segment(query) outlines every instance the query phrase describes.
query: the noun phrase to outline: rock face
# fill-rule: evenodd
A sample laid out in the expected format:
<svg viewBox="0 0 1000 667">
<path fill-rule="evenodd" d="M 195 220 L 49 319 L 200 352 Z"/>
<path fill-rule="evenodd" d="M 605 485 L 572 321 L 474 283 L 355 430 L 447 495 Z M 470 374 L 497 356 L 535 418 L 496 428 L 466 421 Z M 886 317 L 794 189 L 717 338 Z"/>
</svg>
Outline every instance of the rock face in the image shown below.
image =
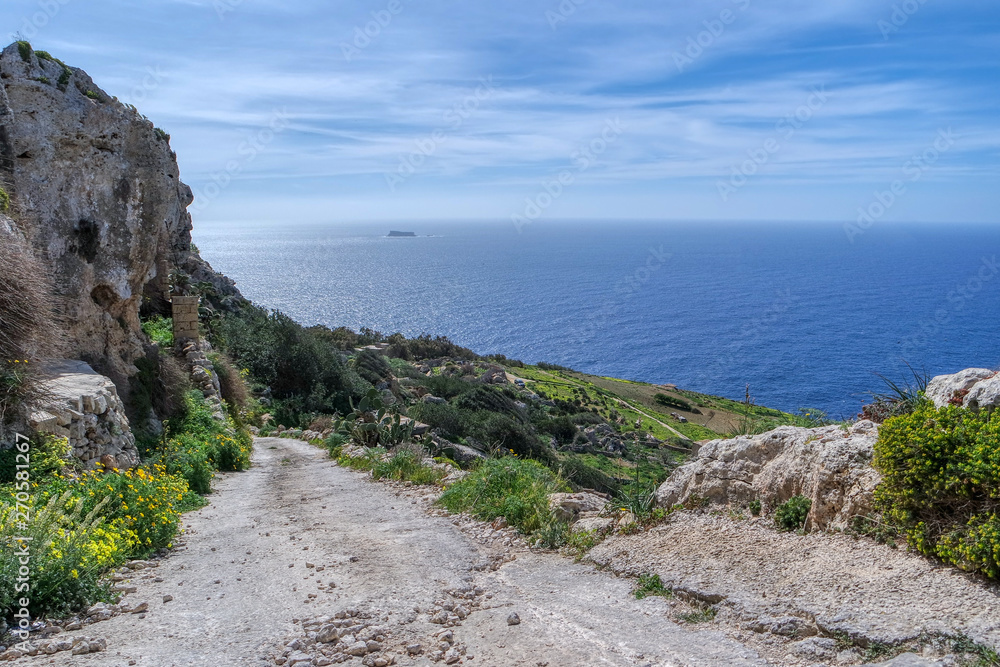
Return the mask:
<svg viewBox="0 0 1000 667">
<path fill-rule="evenodd" d="M 99 461 L 107 467 L 128 468 L 138 464 L 139 457 L 126 415 L 115 386 L 110 379 L 98 374 L 83 361 L 61 361 L 49 365 L 47 369 L 48 376 L 43 385 L 48 397 L 42 409 L 35 410 L 30 417 L 30 424 L 34 430 L 68 438 L 72 449 L 72 454 L 88 468 L 93 469 Z"/>
<path fill-rule="evenodd" d="M 12 198 L 10 213 L 20 235 L 30 241 L 50 267 L 68 331 L 68 356 L 85 360 L 116 383 L 123 394 L 128 392 L 128 378 L 136 372 L 133 362 L 144 354 L 139 318 L 140 305 L 166 313 L 169 273 L 178 268 L 191 276 L 191 281 L 211 281 L 222 295 L 241 299 L 232 282 L 214 273 L 191 249 L 191 219 L 185 208 L 192 202 L 192 191 L 180 181 L 177 164 L 167 136 L 136 110 L 109 97 L 82 70 L 66 67 L 45 54 L 31 53 L 24 58 L 15 44 L 0 53 L 0 182 Z"/>
<path fill-rule="evenodd" d="M 860 421 L 846 431 L 838 426 L 810 429 L 787 426 L 756 436 L 713 441 L 703 446 L 695 460 L 679 468 L 657 491 L 657 504 L 664 508 L 699 498 L 718 504 L 745 505 L 753 500 L 760 500 L 766 514 L 793 496 L 802 495 L 812 500 L 812 507 L 805 525 L 807 529 L 845 528 L 853 517 L 867 514 L 872 510 L 874 490 L 881 478 L 870 463 L 879 428 L 870 421 Z"/>
<path fill-rule="evenodd" d="M 1000 373 L 987 369 L 967 369 L 955 374 L 938 376 L 932 379 L 928 385 L 925 394 L 938 408 L 951 404 L 961 405 L 974 410 L 1000 407 Z"/>
</svg>

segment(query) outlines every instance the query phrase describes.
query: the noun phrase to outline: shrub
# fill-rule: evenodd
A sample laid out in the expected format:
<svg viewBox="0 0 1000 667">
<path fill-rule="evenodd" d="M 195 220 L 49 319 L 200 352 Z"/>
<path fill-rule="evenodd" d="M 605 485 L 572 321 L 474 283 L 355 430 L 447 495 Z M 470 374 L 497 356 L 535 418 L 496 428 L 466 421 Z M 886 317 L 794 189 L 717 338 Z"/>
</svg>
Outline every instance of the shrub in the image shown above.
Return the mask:
<svg viewBox="0 0 1000 667">
<path fill-rule="evenodd" d="M 690 412 L 694 411 L 692 405 L 684 400 L 669 396 L 668 394 L 658 393 L 653 396 L 657 403 L 664 406 L 679 409 Z"/>
<path fill-rule="evenodd" d="M 247 368 L 252 379 L 269 387 L 273 395 L 295 419 L 285 423 L 297 423 L 300 413 L 343 413 L 351 410 L 350 401 L 360 399 L 370 387 L 352 368 L 347 367 L 339 351 L 314 330 L 308 330 L 279 312 L 270 313 L 255 306 L 247 305 L 237 312 L 225 316 L 218 326 L 218 342 L 242 368 Z"/>
<path fill-rule="evenodd" d="M 1000 411 L 976 413 L 958 406 L 947 406 L 938 410 L 924 402 L 911 414 L 892 418 L 883 425 L 875 449 L 874 464 L 884 478 L 876 493 L 876 499 L 886 518 L 900 527 L 910 545 L 925 555 L 935 556 L 962 569 L 1000 579 L 1000 424 Z"/>
<path fill-rule="evenodd" d="M 388 380 L 392 377 L 392 370 L 389 364 L 381 354 L 372 350 L 363 350 L 354 359 L 354 368 L 363 379 L 373 385 L 377 385 Z"/>
<path fill-rule="evenodd" d="M 0 506 L 0 535 L 5 547 L 0 553 L 0 604 L 7 621 L 20 605 L 16 603 L 23 594 L 15 592 L 20 564 L 15 548 L 20 544 L 27 545 L 32 555 L 31 566 L 32 572 L 29 610 L 34 617 L 66 614 L 108 595 L 107 586 L 100 583 L 100 575 L 108 568 L 122 561 L 129 546 L 130 537 L 120 532 L 109 532 L 103 528 L 102 504 L 84 514 L 82 499 L 67 491 L 32 506 L 31 519 L 26 530 L 18 528 L 14 505 Z M 22 544 L 17 538 L 27 538 Z"/>
<path fill-rule="evenodd" d="M 409 409 L 410 416 L 440 431 L 443 437 L 453 440 L 468 435 L 470 424 L 467 414 L 448 404 L 425 404 L 421 403 Z"/>
<path fill-rule="evenodd" d="M 758 499 L 754 499 L 748 504 L 748 508 L 752 516 L 756 517 L 761 515 L 762 509 L 762 502 Z"/>
<path fill-rule="evenodd" d="M 564 482 L 547 468 L 538 462 L 510 457 L 486 460 L 470 475 L 446 489 L 438 502 L 452 512 L 467 512 L 479 519 L 489 521 L 502 517 L 525 534 L 529 535 L 538 530 L 549 520 L 548 494 L 568 490 Z"/>
<path fill-rule="evenodd" d="M 162 348 L 171 348 L 174 344 L 173 323 L 171 318 L 165 318 L 157 316 L 143 322 L 141 326 L 143 331 L 153 342 L 158 344 Z"/>
<path fill-rule="evenodd" d="M 531 458 L 548 463 L 555 463 L 555 454 L 546 444 L 541 442 L 530 426 L 522 423 L 505 414 L 489 413 L 481 413 L 486 416 L 481 423 L 474 428 L 474 435 L 489 446 L 505 453 L 509 452 L 521 457 Z"/>
<path fill-rule="evenodd" d="M 790 531 L 799 530 L 803 528 L 807 519 L 811 506 L 811 500 L 803 496 L 799 495 L 793 497 L 778 507 L 775 513 L 775 522 L 781 530 Z"/>
<path fill-rule="evenodd" d="M 88 90 L 85 94 L 86 97 L 96 101 L 103 102 L 104 98 L 101 94 L 97 92 L 92 90 Z"/>
<path fill-rule="evenodd" d="M 236 367 L 228 355 L 221 353 L 213 353 L 209 356 L 219 380 L 222 398 L 236 411 L 232 414 L 239 414 L 239 411 L 244 410 L 250 401 L 250 392 L 246 384 L 245 373 Z"/>
<path fill-rule="evenodd" d="M 30 63 L 33 50 L 32 49 L 31 45 L 28 41 L 20 40 L 17 43 L 19 54 L 22 60 L 26 62 Z"/>
<path fill-rule="evenodd" d="M 10 207 L 10 196 L 4 188 L 0 187 L 0 212 L 5 213 L 9 211 Z"/>
<path fill-rule="evenodd" d="M 170 134 L 160 128 L 156 127 L 154 129 L 154 133 L 157 139 L 164 142 L 169 144 L 170 140 Z M 196 247 L 192 252 L 197 252 Z"/>
<path fill-rule="evenodd" d="M 425 387 L 435 396 L 450 400 L 466 392 L 470 389 L 470 383 L 456 377 L 445 375 L 433 375 L 425 378 L 422 382 Z"/>
<path fill-rule="evenodd" d="M 0 264 L 3 268 L 3 276 L 0 280 L 0 425 L 8 412 L 18 405 L 38 396 L 35 365 L 37 359 L 53 355 L 58 351 L 61 335 L 57 318 L 53 317 L 54 301 L 52 289 L 46 277 L 49 273 L 46 268 L 37 258 L 31 247 L 20 237 L 0 231 Z"/>
</svg>

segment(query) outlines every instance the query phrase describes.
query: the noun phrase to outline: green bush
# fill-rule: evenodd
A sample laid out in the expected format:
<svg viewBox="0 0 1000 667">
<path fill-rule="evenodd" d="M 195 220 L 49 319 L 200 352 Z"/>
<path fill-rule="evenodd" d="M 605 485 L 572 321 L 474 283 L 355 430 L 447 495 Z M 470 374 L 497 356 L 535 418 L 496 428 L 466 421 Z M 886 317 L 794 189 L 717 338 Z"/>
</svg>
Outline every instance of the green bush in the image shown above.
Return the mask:
<svg viewBox="0 0 1000 667">
<path fill-rule="evenodd" d="M 653 396 L 657 403 L 664 406 L 679 409 L 690 412 L 694 411 L 691 404 L 684 400 L 669 396 L 668 394 L 658 393 Z"/>
<path fill-rule="evenodd" d="M 803 496 L 799 495 L 791 498 L 787 501 L 779 506 L 775 513 L 775 522 L 780 529 L 790 531 L 799 530 L 803 528 L 811 508 L 811 500 Z"/>
<path fill-rule="evenodd" d="M 389 479 L 399 481 L 408 481 L 422 485 L 430 485 L 439 483 L 446 475 L 442 470 L 424 464 L 419 453 L 410 449 L 399 449 L 391 454 L 388 459 L 376 461 L 371 468 L 373 479 Z"/>
<path fill-rule="evenodd" d="M 962 569 L 1000 579 L 1000 411 L 975 413 L 959 406 L 948 406 L 938 409 L 924 402 L 910 414 L 889 419 L 881 428 L 873 462 L 884 478 L 876 493 L 876 500 L 888 520 L 899 526 L 911 546 L 926 555 L 935 556 Z"/>
<path fill-rule="evenodd" d="M 371 387 L 354 370 L 346 365 L 338 349 L 314 329 L 306 329 L 279 312 L 269 313 L 263 309 L 247 305 L 236 313 L 228 314 L 218 325 L 217 347 L 225 348 L 239 367 L 247 369 L 252 379 L 270 388 L 274 398 L 286 412 L 279 418 L 286 423 L 298 423 L 301 414 L 323 413 L 328 414 L 349 412 L 351 399 L 360 400 Z"/>
<path fill-rule="evenodd" d="M 445 375 L 436 375 L 427 377 L 420 382 L 430 391 L 432 395 L 449 400 L 469 391 L 470 387 L 470 383 L 457 377 Z"/>
<path fill-rule="evenodd" d="M 422 403 L 409 408 L 409 415 L 419 421 L 439 430 L 444 438 L 454 440 L 468 435 L 470 426 L 468 415 L 449 404 L 426 404 Z"/>
<path fill-rule="evenodd" d="M 486 460 L 470 475 L 446 489 L 438 502 L 451 512 L 467 512 L 480 520 L 489 521 L 502 517 L 525 534 L 529 535 L 539 530 L 550 520 L 548 497 L 550 493 L 569 491 L 567 485 L 550 470 L 538 462 L 510 457 Z"/>
<path fill-rule="evenodd" d="M 504 452 L 509 452 L 521 457 L 534 459 L 548 463 L 554 463 L 556 458 L 553 450 L 540 440 L 531 427 L 505 414 L 483 412 L 483 421 L 472 430 L 475 437 L 494 449 Z"/>
<path fill-rule="evenodd" d="M 10 196 L 4 188 L 0 187 L 0 212 L 5 213 L 9 211 L 10 207 Z"/>
<path fill-rule="evenodd" d="M 171 318 L 165 318 L 157 316 L 143 322 L 141 326 L 143 331 L 153 342 L 158 344 L 162 348 L 171 348 L 174 344 L 173 323 Z"/>
<path fill-rule="evenodd" d="M 30 63 L 33 50 L 32 49 L 31 44 L 27 41 L 21 40 L 17 42 L 19 54 L 22 60 L 26 62 Z"/>
</svg>

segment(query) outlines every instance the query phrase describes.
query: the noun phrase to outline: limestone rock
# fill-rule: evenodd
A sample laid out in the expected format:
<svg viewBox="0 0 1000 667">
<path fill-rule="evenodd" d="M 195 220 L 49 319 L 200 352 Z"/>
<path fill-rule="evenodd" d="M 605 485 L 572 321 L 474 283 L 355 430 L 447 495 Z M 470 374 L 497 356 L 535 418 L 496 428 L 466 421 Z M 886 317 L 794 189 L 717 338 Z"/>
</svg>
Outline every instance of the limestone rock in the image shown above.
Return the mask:
<svg viewBox="0 0 1000 667">
<path fill-rule="evenodd" d="M 549 506 L 555 516 L 558 520 L 572 523 L 578 520 L 581 514 L 588 513 L 592 515 L 601 511 L 607 503 L 607 497 L 596 493 L 584 491 L 577 493 L 555 493 L 549 495 Z"/>
<path fill-rule="evenodd" d="M 956 403 L 975 409 L 1000 406 L 1000 376 L 995 370 L 973 368 L 964 370 L 954 374 L 934 377 L 928 384 L 925 394 L 939 408 L 949 404 Z"/>
<path fill-rule="evenodd" d="M 5 186 L 12 198 L 11 214 L 20 235 L 32 243 L 49 264 L 68 329 L 67 356 L 90 360 L 98 371 L 110 377 L 124 394 L 128 389 L 128 378 L 137 373 L 133 363 L 144 354 L 138 307 L 145 297 L 157 308 L 166 302 L 169 272 L 179 268 L 192 276 L 192 282 L 211 281 L 222 296 L 242 300 L 232 281 L 214 273 L 191 247 L 191 218 L 186 209 L 193 199 L 190 188 L 180 181 L 177 163 L 166 136 L 133 107 L 122 104 L 101 90 L 85 72 L 33 54 L 23 60 L 15 43 L 0 53 L 0 161 L 5 162 Z"/>
<path fill-rule="evenodd" d="M 718 504 L 744 505 L 755 499 L 760 500 L 766 513 L 795 495 L 802 495 L 813 501 L 806 525 L 808 529 L 846 528 L 853 517 L 867 514 L 872 510 L 874 490 L 881 478 L 870 464 L 879 427 L 869 421 L 860 421 L 846 430 L 838 426 L 811 429 L 784 426 L 764 434 L 712 441 L 702 447 L 695 460 L 679 468 L 657 491 L 657 504 L 662 507 L 671 507 L 697 497 Z"/>
</svg>

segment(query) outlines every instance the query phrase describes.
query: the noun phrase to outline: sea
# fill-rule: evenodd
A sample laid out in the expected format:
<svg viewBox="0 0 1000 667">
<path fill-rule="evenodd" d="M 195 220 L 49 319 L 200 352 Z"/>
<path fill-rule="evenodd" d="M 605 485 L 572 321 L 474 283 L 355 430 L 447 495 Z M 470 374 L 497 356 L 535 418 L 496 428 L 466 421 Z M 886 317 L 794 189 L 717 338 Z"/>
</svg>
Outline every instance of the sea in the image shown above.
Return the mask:
<svg viewBox="0 0 1000 667">
<path fill-rule="evenodd" d="M 662 222 L 538 222 L 519 229 L 509 222 L 399 222 L 374 224 L 202 224 L 193 236 L 205 260 L 236 281 L 244 296 L 267 308 L 280 310 L 306 325 L 367 327 L 386 333 L 443 335 L 482 354 L 498 353 L 530 363 L 543 361 L 594 374 L 657 383 L 743 400 L 748 389 L 755 403 L 785 410 L 818 409 L 835 418 L 853 417 L 872 394 L 887 390 L 883 377 L 898 383 L 973 367 L 1000 368 L 1000 227 L 987 225 L 875 224 L 864 230 L 834 224 Z M 415 232 L 412 238 L 388 238 L 389 230 Z"/>
</svg>

